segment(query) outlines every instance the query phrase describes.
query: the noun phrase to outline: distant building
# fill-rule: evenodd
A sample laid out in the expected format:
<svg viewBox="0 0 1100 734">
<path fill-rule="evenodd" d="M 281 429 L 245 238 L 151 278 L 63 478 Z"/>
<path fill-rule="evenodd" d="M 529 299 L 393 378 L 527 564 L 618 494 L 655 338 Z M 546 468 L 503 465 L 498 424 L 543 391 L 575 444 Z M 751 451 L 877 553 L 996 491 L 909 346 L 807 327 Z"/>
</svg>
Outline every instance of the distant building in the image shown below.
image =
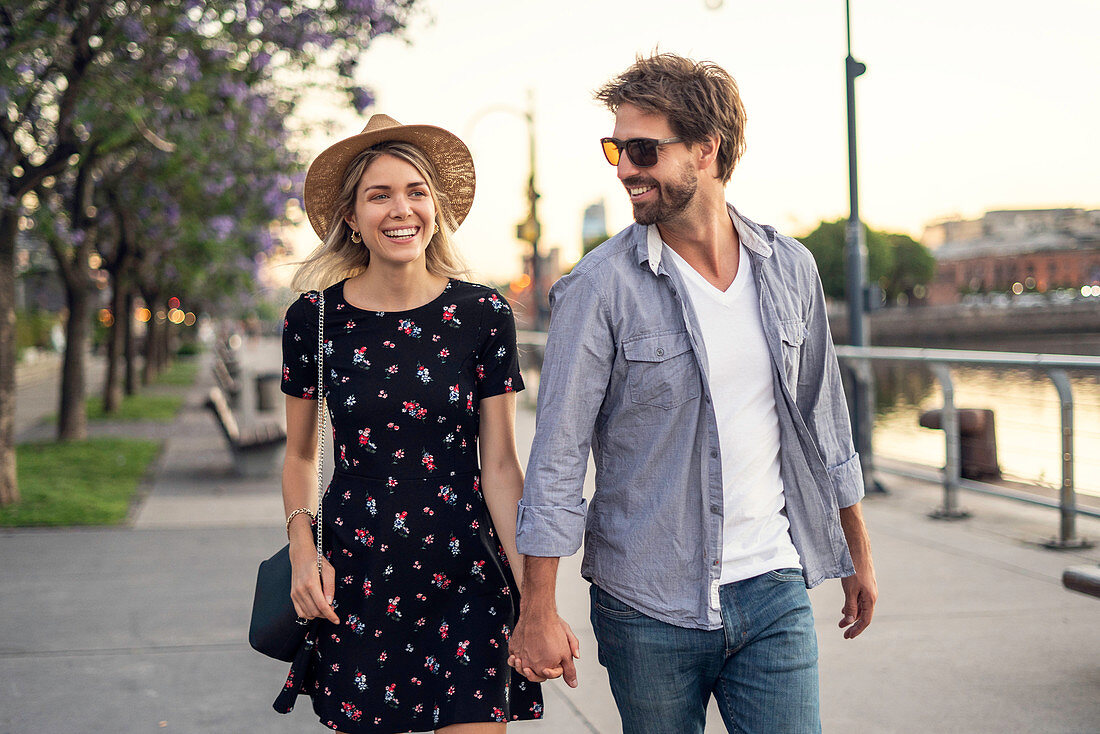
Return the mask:
<svg viewBox="0 0 1100 734">
<path fill-rule="evenodd" d="M 585 210 L 582 225 L 582 240 L 586 241 L 601 236 L 606 237 L 607 233 L 605 204 L 603 200 L 601 200 L 588 206 Z"/>
<path fill-rule="evenodd" d="M 16 274 L 15 287 L 15 306 L 19 310 L 59 312 L 66 307 L 65 293 L 58 271 L 56 261 L 44 241 L 39 238 L 29 236 L 28 232 L 20 230 L 16 236 L 15 267 Z"/>
<path fill-rule="evenodd" d="M 961 296 L 971 293 L 1045 291 L 1056 289 L 1079 289 L 1085 285 L 1100 285 L 1100 210 L 1068 209 L 989 211 L 978 220 L 938 222 L 926 228 L 921 240 L 933 253 L 936 259 L 936 274 L 930 289 L 929 304 L 947 304 L 959 302 Z"/>
<path fill-rule="evenodd" d="M 585 210 L 582 222 L 582 254 L 585 254 L 608 238 L 605 204 L 602 199 L 588 206 Z"/>
</svg>

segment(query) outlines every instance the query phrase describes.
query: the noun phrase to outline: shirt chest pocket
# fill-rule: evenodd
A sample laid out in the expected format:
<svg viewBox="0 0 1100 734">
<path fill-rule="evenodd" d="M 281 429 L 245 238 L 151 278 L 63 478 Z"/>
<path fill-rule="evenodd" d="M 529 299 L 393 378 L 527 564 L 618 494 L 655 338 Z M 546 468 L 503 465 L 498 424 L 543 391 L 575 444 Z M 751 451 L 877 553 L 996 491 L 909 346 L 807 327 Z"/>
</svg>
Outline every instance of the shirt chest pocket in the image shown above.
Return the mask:
<svg viewBox="0 0 1100 734">
<path fill-rule="evenodd" d="M 634 404 L 652 406 L 668 410 L 700 396 L 700 378 L 686 330 L 680 332 L 645 335 L 633 338 L 623 343 L 623 350 L 627 365 L 627 378 L 631 399 Z"/>
<path fill-rule="evenodd" d="M 792 396 L 796 394 L 798 382 L 801 350 L 807 331 L 805 323 L 799 318 L 781 321 L 779 325 L 785 377 Z"/>
</svg>

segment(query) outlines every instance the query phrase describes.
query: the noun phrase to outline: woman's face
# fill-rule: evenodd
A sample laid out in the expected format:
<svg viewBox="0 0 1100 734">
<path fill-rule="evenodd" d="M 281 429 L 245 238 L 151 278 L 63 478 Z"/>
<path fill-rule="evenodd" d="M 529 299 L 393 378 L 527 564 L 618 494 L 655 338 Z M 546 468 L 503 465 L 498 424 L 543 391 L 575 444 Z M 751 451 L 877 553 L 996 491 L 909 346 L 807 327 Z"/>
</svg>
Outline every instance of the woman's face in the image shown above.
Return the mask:
<svg viewBox="0 0 1100 734">
<path fill-rule="evenodd" d="M 365 169 L 358 184 L 353 209 L 346 219 L 348 225 L 362 234 L 362 246 L 369 248 L 372 264 L 380 260 L 396 264 L 405 264 L 423 260 L 426 248 L 434 233 L 435 219 L 435 204 L 426 179 L 414 166 L 391 155 L 381 155 Z"/>
</svg>

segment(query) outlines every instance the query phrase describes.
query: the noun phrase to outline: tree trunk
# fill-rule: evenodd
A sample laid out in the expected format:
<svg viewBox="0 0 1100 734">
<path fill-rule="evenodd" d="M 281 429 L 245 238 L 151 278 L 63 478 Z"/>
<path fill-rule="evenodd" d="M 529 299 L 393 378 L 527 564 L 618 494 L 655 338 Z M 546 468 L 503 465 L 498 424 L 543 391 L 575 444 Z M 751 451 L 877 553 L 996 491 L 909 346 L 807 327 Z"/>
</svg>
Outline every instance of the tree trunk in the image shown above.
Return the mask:
<svg viewBox="0 0 1100 734">
<path fill-rule="evenodd" d="M 15 267 L 14 256 L 19 217 L 17 206 L 4 208 L 0 215 L 0 505 L 5 505 L 18 501 L 20 497 L 16 477 L 15 434 L 15 372 L 16 350 L 15 315 Z"/>
<path fill-rule="evenodd" d="M 125 278 L 116 273 L 112 279 L 111 311 L 113 320 L 108 333 L 107 356 L 107 370 L 103 393 L 104 411 L 107 415 L 116 412 L 121 402 L 123 394 L 123 360 L 126 337 L 126 323 L 128 316 L 126 309 Z"/>
<path fill-rule="evenodd" d="M 159 337 L 159 332 L 163 327 L 163 323 L 159 322 L 154 311 L 147 324 L 144 348 L 144 362 L 142 372 L 142 384 L 147 386 L 152 382 L 157 373 L 157 353 Z"/>
<path fill-rule="evenodd" d="M 86 357 L 90 342 L 91 290 L 84 287 L 67 287 L 67 301 L 69 312 L 66 327 L 66 342 L 62 373 L 58 428 L 58 441 L 82 440 L 87 437 L 86 390 Z"/>
<path fill-rule="evenodd" d="M 134 395 L 137 391 L 137 347 L 134 332 L 133 316 L 135 301 L 135 295 L 132 287 L 128 287 L 125 294 L 125 318 L 123 319 L 125 348 L 125 395 Z"/>
<path fill-rule="evenodd" d="M 159 366 L 158 373 L 162 373 L 168 369 L 171 359 L 171 342 L 174 331 L 172 322 L 165 321 L 162 325 L 159 353 Z"/>
</svg>

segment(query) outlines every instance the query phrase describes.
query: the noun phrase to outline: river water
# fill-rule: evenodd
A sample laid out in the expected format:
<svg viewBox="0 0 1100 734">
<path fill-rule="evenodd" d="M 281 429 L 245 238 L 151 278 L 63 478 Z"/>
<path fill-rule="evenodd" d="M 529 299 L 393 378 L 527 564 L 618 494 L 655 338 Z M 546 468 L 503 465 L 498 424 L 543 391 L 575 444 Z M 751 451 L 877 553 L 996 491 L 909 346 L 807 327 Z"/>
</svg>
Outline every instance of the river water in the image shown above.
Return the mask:
<svg viewBox="0 0 1100 734">
<path fill-rule="evenodd" d="M 1060 401 L 1052 382 L 1041 371 L 956 367 L 952 371 L 955 393 L 955 403 L 958 408 L 985 408 L 994 410 L 999 464 L 1005 478 L 1057 488 L 1061 481 Z M 921 428 L 917 422 L 921 412 L 942 407 L 942 388 L 925 366 L 879 363 L 875 366 L 877 403 L 874 436 L 874 450 L 877 455 L 939 467 L 945 464 L 945 439 L 943 431 Z M 1078 492 L 1100 496 L 1100 372 L 1071 373 L 1074 402 L 1074 426 L 1075 484 Z"/>
</svg>

